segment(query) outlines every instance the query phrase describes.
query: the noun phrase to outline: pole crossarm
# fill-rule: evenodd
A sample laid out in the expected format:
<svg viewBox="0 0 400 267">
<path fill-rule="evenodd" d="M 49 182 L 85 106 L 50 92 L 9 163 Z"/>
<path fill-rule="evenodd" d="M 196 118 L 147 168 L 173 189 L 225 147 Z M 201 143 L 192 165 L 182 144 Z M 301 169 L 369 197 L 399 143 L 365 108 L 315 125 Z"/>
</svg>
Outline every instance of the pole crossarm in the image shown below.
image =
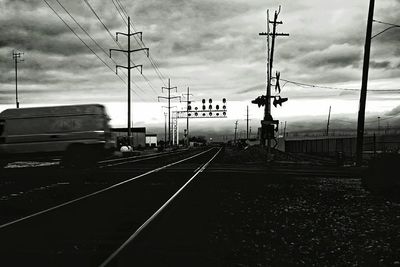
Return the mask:
<svg viewBox="0 0 400 267">
<path fill-rule="evenodd" d="M 141 36 L 139 37 L 142 42 L 142 32 L 128 33 L 120 32 L 116 32 L 116 40 L 118 43 L 118 34 L 120 34 L 128 37 L 136 35 L 137 34 Z"/>
<path fill-rule="evenodd" d="M 111 52 L 114 51 L 122 52 L 127 53 L 131 53 L 139 51 L 146 50 L 147 57 L 149 57 L 149 48 L 142 48 L 138 49 L 131 50 L 115 49 L 109 49 L 109 56 L 111 59 Z"/>
<path fill-rule="evenodd" d="M 122 68 L 130 70 L 128 69 L 139 68 L 140 68 L 140 72 L 142 75 L 143 65 L 137 65 L 129 67 L 124 66 L 120 65 L 116 65 L 116 74 L 118 74 L 118 68 Z"/>
<path fill-rule="evenodd" d="M 163 93 L 163 90 L 171 90 L 175 89 L 176 93 L 177 91 L 177 87 L 176 86 L 174 87 L 163 87 L 161 88 L 162 90 Z"/>
<path fill-rule="evenodd" d="M 260 35 L 258 36 L 289 36 L 289 34 L 287 33 L 270 33 L 262 32 L 258 34 Z"/>
</svg>

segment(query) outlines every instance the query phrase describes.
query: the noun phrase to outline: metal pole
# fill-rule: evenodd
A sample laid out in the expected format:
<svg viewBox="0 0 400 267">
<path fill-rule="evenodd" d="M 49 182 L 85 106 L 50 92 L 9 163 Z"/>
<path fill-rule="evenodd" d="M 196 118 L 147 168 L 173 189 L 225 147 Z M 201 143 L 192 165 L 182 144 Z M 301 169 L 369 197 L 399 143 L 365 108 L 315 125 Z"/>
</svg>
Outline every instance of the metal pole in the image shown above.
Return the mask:
<svg viewBox="0 0 400 267">
<path fill-rule="evenodd" d="M 130 53 L 131 55 L 130 42 L 130 17 L 128 17 L 128 60 L 128 145 L 132 144 L 131 143 L 131 100 L 131 66 L 130 64 L 131 60 Z"/>
<path fill-rule="evenodd" d="M 247 140 L 249 140 L 249 108 L 247 105 Z"/>
<path fill-rule="evenodd" d="M 164 141 L 164 146 L 166 145 L 167 141 L 167 113 L 164 113 L 165 121 L 165 126 Z"/>
<path fill-rule="evenodd" d="M 370 53 L 371 41 L 372 29 L 373 17 L 375 0 L 370 0 L 369 11 L 367 25 L 366 38 L 365 42 L 364 55 L 363 67 L 362 82 L 360 97 L 359 111 L 358 115 L 357 136 L 356 162 L 357 167 L 362 165 L 363 140 L 364 138 L 365 109 L 366 105 L 367 88 L 369 67 Z"/>
<path fill-rule="evenodd" d="M 171 89 L 170 84 L 170 77 L 168 80 L 168 89 L 169 87 L 168 92 L 168 144 L 171 145 L 171 133 L 170 128 L 171 124 L 170 115 L 170 108 L 171 110 L 170 103 L 170 87 Z"/>
<path fill-rule="evenodd" d="M 188 117 L 189 108 L 188 110 L 189 104 L 189 100 L 190 102 L 189 95 L 189 90 L 190 90 L 188 86 L 187 91 L 187 100 L 186 98 L 187 104 L 187 126 L 186 130 L 187 129 L 186 133 L 187 141 L 187 146 L 189 146 L 189 115 Z"/>
<path fill-rule="evenodd" d="M 378 121 L 378 137 L 380 134 L 380 116 L 377 117 Z"/>
<path fill-rule="evenodd" d="M 18 89 L 17 82 L 17 65 L 18 61 L 17 61 L 18 59 L 16 55 L 14 55 L 15 63 L 15 77 L 16 93 L 16 108 L 19 108 L 18 95 L 18 91 L 17 87 Z"/>
<path fill-rule="evenodd" d="M 329 127 L 330 121 L 331 109 L 331 105 L 329 108 L 328 118 L 327 125 L 326 135 L 329 136 Z"/>
</svg>

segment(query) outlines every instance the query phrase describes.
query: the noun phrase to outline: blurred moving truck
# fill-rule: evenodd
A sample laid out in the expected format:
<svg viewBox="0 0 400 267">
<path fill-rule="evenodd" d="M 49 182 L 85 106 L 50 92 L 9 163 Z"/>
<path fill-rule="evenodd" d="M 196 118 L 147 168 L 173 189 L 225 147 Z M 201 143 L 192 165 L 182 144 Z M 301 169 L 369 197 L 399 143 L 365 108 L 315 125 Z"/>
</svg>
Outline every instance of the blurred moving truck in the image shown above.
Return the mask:
<svg viewBox="0 0 400 267">
<path fill-rule="evenodd" d="M 62 106 L 8 109 L 0 113 L 0 166 L 4 166 L 10 161 L 32 159 L 38 156 L 42 156 L 57 155 L 62 157 L 61 165 L 68 166 L 83 166 L 95 163 L 103 157 L 113 152 L 115 148 L 115 142 L 112 138 L 109 123 L 109 118 L 103 105 L 97 104 L 90 104 L 86 105 L 80 105 Z"/>
</svg>

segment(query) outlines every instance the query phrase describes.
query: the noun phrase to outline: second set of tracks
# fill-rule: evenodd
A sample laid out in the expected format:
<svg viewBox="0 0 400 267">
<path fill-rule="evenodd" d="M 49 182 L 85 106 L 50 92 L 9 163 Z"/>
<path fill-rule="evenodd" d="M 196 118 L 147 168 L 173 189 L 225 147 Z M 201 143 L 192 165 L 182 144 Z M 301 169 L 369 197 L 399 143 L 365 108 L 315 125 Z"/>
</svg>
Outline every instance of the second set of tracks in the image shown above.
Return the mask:
<svg viewBox="0 0 400 267">
<path fill-rule="evenodd" d="M 153 156 L 140 160 L 140 166 L 137 165 L 139 159 L 130 159 L 123 163 L 116 161 L 106 163 L 106 172 L 116 175 L 124 174 L 122 178 L 114 183 L 95 191 L 2 224 L 0 228 L 0 251 L 2 262 L 8 266 L 20 266 L 24 264 L 46 266 L 107 266 L 116 259 L 121 251 L 139 235 L 141 231 L 160 215 L 173 201 L 178 195 L 182 195 L 191 181 L 201 174 L 220 152 L 221 148 L 211 148 L 206 150 L 182 154 L 176 159 L 163 162 L 161 154 L 156 164 L 151 160 Z M 109 166 L 118 162 L 118 169 Z"/>
</svg>

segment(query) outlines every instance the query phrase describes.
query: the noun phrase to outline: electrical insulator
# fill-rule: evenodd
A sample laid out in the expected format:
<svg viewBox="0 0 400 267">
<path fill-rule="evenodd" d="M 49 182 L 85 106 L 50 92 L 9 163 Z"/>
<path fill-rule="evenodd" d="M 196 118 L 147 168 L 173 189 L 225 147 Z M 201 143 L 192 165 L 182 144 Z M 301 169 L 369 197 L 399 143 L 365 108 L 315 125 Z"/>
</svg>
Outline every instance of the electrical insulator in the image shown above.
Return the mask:
<svg viewBox="0 0 400 267">
<path fill-rule="evenodd" d="M 202 109 L 205 110 L 206 108 L 205 104 L 204 106 L 203 104 Z"/>
<path fill-rule="evenodd" d="M 225 105 L 226 102 L 226 99 L 224 98 L 223 97 L 222 101 Z"/>
<path fill-rule="evenodd" d="M 205 104 L 205 99 L 202 99 L 202 103 Z"/>
<path fill-rule="evenodd" d="M 216 105 L 216 109 L 219 110 L 219 105 Z"/>
<path fill-rule="evenodd" d="M 209 105 L 209 109 L 212 109 L 212 105 Z"/>
<path fill-rule="evenodd" d="M 210 105 L 212 103 L 212 99 L 210 97 L 209 101 Z"/>
<path fill-rule="evenodd" d="M 212 116 L 213 113 L 211 112 L 209 112 L 209 116 Z"/>
</svg>

